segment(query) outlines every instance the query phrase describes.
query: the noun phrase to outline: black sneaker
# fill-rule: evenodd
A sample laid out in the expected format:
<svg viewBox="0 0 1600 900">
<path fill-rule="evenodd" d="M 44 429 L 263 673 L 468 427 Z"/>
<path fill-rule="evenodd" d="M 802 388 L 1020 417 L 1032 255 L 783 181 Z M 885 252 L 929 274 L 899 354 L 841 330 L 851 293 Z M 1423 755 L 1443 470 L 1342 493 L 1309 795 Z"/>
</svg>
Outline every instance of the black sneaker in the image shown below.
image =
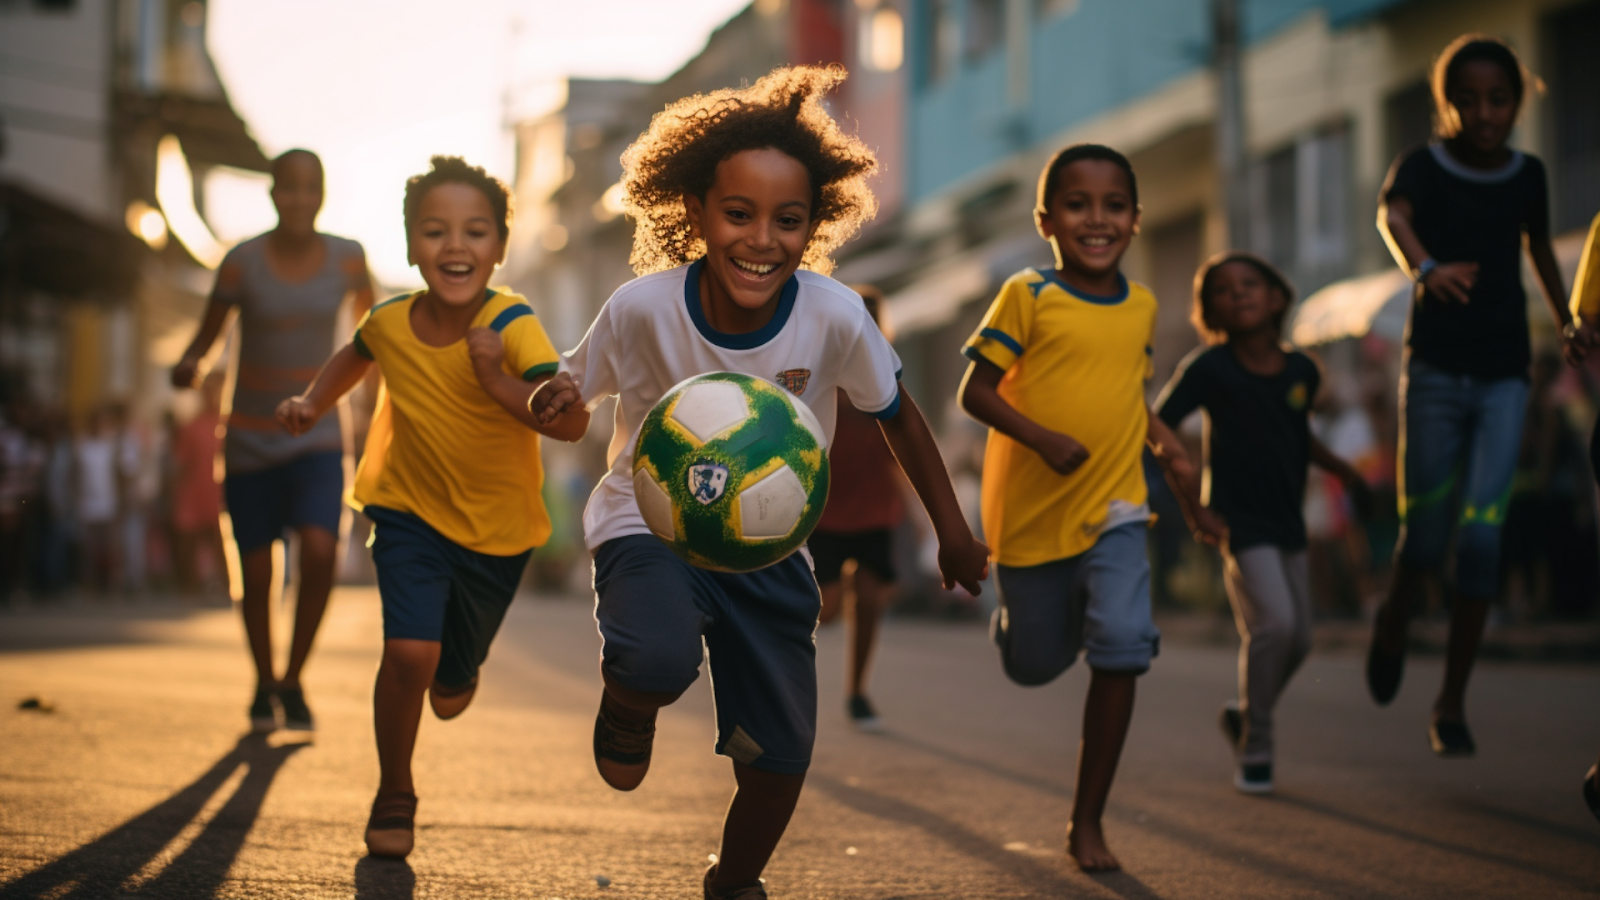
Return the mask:
<svg viewBox="0 0 1600 900">
<path fill-rule="evenodd" d="M 1433 750 L 1438 756 L 1448 758 L 1467 758 L 1475 755 L 1475 744 L 1468 728 L 1464 722 L 1446 721 L 1434 721 L 1429 725 L 1428 736 Z"/>
<path fill-rule="evenodd" d="M 1243 764 L 1238 768 L 1234 783 L 1236 788 L 1243 793 L 1254 794 L 1268 794 L 1274 791 L 1273 774 L 1273 767 L 1271 763 Z"/>
<path fill-rule="evenodd" d="M 277 728 L 276 707 L 274 694 L 269 688 L 258 687 L 248 713 L 253 733 L 265 733 L 273 731 Z"/>
<path fill-rule="evenodd" d="M 277 697 L 283 712 L 285 729 L 296 731 L 313 731 L 315 727 L 312 714 L 305 702 L 302 689 L 296 688 L 282 688 L 277 691 Z"/>
<path fill-rule="evenodd" d="M 1584 778 L 1582 793 L 1589 808 L 1596 818 L 1600 820 L 1600 790 L 1597 790 L 1595 782 L 1597 769 L 1600 769 L 1600 763 L 1589 769 Z"/>
<path fill-rule="evenodd" d="M 847 702 L 847 711 L 852 723 L 858 730 L 871 733 L 882 731 L 882 723 L 868 698 L 864 695 L 852 695 Z"/>
<path fill-rule="evenodd" d="M 1379 647 L 1379 633 L 1381 628 L 1382 612 L 1374 620 L 1373 634 L 1364 672 L 1370 695 L 1379 706 L 1387 706 L 1396 695 L 1403 675 L 1405 656 L 1404 650 L 1397 655 L 1390 655 L 1381 651 Z"/>
<path fill-rule="evenodd" d="M 596 720 L 593 738 L 593 751 L 598 771 L 607 784 L 616 789 L 627 791 L 636 788 L 647 773 L 652 754 L 655 731 L 655 718 L 643 725 L 633 725 L 624 722 L 609 712 L 602 700 Z M 600 765 L 602 760 L 631 768 L 622 772 L 607 771 L 608 767 Z"/>
<path fill-rule="evenodd" d="M 1243 724 L 1242 713 L 1236 701 L 1229 701 L 1222 707 L 1219 717 L 1219 726 L 1230 746 L 1235 752 L 1239 751 L 1243 735 Z"/>
</svg>

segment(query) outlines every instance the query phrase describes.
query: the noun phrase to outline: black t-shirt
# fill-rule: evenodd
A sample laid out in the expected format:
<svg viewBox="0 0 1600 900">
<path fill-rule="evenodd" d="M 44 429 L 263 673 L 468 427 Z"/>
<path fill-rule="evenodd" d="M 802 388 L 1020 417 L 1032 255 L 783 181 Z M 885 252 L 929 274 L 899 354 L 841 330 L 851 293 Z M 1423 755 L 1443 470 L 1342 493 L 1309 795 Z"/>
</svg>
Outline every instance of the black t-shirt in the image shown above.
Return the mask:
<svg viewBox="0 0 1600 900">
<path fill-rule="evenodd" d="M 1283 370 L 1272 376 L 1256 375 L 1243 367 L 1226 344 L 1199 349 L 1186 358 L 1156 404 L 1159 417 L 1174 429 L 1198 407 L 1205 411 L 1205 456 L 1209 486 L 1209 505 L 1226 520 L 1230 531 L 1230 548 L 1235 551 L 1266 543 L 1290 551 L 1303 549 L 1308 543 L 1302 510 L 1310 458 L 1309 410 L 1320 385 L 1321 373 L 1314 360 L 1302 353 L 1290 350 Z"/>
<path fill-rule="evenodd" d="M 1525 292 L 1522 287 L 1520 263 L 1524 231 L 1531 237 L 1547 237 L 1550 231 L 1545 168 L 1538 158 L 1518 152 L 1500 171 L 1486 172 L 1467 168 L 1449 156 L 1442 144 L 1431 144 L 1398 158 L 1382 190 L 1383 200 L 1404 196 L 1413 205 L 1413 227 L 1422 245 L 1436 262 L 1478 262 L 1477 280 L 1467 305 L 1425 294 L 1413 305 L 1407 340 L 1413 357 L 1448 372 L 1485 378 L 1526 377 L 1530 356 Z"/>
</svg>

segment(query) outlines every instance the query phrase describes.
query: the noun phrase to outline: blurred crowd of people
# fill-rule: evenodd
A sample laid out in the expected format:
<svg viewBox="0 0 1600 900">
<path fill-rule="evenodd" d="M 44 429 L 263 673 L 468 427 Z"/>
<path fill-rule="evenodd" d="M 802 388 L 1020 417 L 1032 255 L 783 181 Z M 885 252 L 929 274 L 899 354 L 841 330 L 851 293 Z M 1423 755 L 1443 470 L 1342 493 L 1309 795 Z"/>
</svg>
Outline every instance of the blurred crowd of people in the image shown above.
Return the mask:
<svg viewBox="0 0 1600 900">
<path fill-rule="evenodd" d="M 221 489 L 215 467 L 222 426 L 220 410 L 222 376 L 208 380 L 198 409 L 166 412 L 157 427 L 120 402 L 99 406 L 77 421 L 66 413 L 14 395 L 6 401 L 0 420 L 0 601 L 9 604 L 21 593 L 43 602 L 82 595 L 137 596 L 154 589 L 174 590 L 196 601 L 227 600 L 227 580 L 220 521 Z"/>
</svg>

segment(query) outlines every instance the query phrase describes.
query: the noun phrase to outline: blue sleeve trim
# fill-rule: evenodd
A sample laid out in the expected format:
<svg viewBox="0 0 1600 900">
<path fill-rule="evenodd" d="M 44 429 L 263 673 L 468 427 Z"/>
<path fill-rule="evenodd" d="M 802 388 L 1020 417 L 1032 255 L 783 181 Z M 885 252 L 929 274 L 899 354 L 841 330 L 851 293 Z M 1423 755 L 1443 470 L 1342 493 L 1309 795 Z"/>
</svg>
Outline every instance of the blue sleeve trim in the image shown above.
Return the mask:
<svg viewBox="0 0 1600 900">
<path fill-rule="evenodd" d="M 984 328 L 979 333 L 979 337 L 993 340 L 1001 344 L 1019 356 L 1023 354 L 1024 350 L 1023 346 L 1011 336 L 999 330 L 991 328 Z"/>
<path fill-rule="evenodd" d="M 552 375 L 559 370 L 559 362 L 550 362 L 533 366 L 524 371 L 521 376 L 523 381 L 532 381 L 542 376 Z"/>
<path fill-rule="evenodd" d="M 513 321 L 525 316 L 533 315 L 532 309 L 527 305 L 519 303 L 502 310 L 491 322 L 489 328 L 496 332 L 501 332 Z"/>
<path fill-rule="evenodd" d="M 374 360 L 375 358 L 372 352 L 363 339 L 358 329 L 352 336 L 351 342 L 358 354 L 362 357 L 368 360 Z"/>
<path fill-rule="evenodd" d="M 881 421 L 892 419 L 896 416 L 900 408 L 900 393 L 897 385 L 896 393 L 888 406 L 881 410 L 870 413 L 872 417 Z"/>
<path fill-rule="evenodd" d="M 1008 367 L 999 365 L 987 357 L 975 346 L 968 346 L 963 348 L 961 352 L 963 356 L 973 361 L 981 361 L 1003 371 Z"/>
</svg>

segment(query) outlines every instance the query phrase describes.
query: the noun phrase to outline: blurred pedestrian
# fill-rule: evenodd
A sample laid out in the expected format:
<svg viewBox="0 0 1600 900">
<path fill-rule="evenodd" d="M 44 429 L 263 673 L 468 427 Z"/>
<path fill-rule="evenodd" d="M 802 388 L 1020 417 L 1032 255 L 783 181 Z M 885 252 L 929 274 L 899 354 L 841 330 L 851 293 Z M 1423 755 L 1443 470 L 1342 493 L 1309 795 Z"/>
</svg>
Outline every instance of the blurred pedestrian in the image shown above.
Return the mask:
<svg viewBox="0 0 1600 900">
<path fill-rule="evenodd" d="M 257 675 L 257 687 L 248 713 L 255 729 L 271 729 L 280 710 L 287 727 L 309 731 L 314 723 L 302 691 L 301 675 L 332 588 L 342 515 L 345 440 L 338 415 L 324 418 L 312 431 L 296 436 L 285 435 L 273 417 L 278 400 L 303 388 L 333 351 L 337 316 L 346 297 L 352 297 L 356 317 L 372 306 L 372 291 L 363 250 L 356 241 L 316 232 L 315 223 L 324 198 L 324 170 L 317 155 L 297 148 L 273 160 L 271 197 L 279 218 L 275 229 L 233 247 L 223 261 L 198 333 L 171 374 L 174 386 L 192 387 L 200 364 L 235 308 L 240 318 L 239 361 L 224 450 L 226 466 L 225 495 L 241 565 L 243 619 Z M 293 531 L 299 537 L 295 627 L 283 677 L 274 676 L 270 599 L 275 593 L 272 545 Z"/>
<path fill-rule="evenodd" d="M 75 445 L 68 417 L 58 410 L 45 414 L 41 437 L 43 447 L 42 508 L 44 525 L 42 529 L 36 581 L 41 595 L 54 598 L 72 584 L 79 531 L 76 525 L 75 499 L 74 450 Z"/>
<path fill-rule="evenodd" d="M 25 565 L 24 547 L 27 527 L 32 519 L 40 497 L 43 465 L 42 449 L 31 431 L 34 424 L 31 406 L 19 397 L 12 396 L 0 414 L 0 605 L 8 604 L 14 591 L 22 584 Z"/>
<path fill-rule="evenodd" d="M 117 437 L 113 411 L 106 406 L 91 412 L 87 428 L 75 439 L 73 450 L 73 482 L 74 516 L 82 547 L 79 576 L 82 583 L 103 593 L 109 592 L 115 582 L 118 553 L 116 527 L 118 508 L 118 489 L 116 465 Z"/>
<path fill-rule="evenodd" d="M 845 612 L 849 623 L 850 645 L 848 657 L 846 711 L 853 725 L 869 732 L 882 726 L 866 693 L 868 671 L 881 617 L 894 598 L 896 577 L 892 545 L 893 531 L 905 517 L 901 472 L 875 417 L 856 408 L 840 388 L 833 441 L 829 448 L 830 480 L 828 500 L 822 516 L 808 541 L 822 602 L 819 623 L 828 624 Z M 855 286 L 875 324 L 893 339 L 883 320 L 883 294 L 871 285 Z"/>
<path fill-rule="evenodd" d="M 1282 321 L 1293 300 L 1293 288 L 1273 266 L 1252 254 L 1234 251 L 1213 256 L 1196 274 L 1192 318 L 1205 346 L 1186 357 L 1156 403 L 1162 419 L 1174 429 L 1197 408 L 1205 411 L 1206 504 L 1227 526 L 1221 548 L 1225 562 L 1225 582 L 1241 640 L 1238 662 L 1238 699 L 1224 705 L 1220 722 L 1238 762 L 1234 784 L 1243 793 L 1271 793 L 1274 789 L 1274 709 L 1284 689 L 1311 649 L 1313 619 L 1304 510 L 1309 466 L 1314 464 L 1335 476 L 1349 494 L 1366 495 L 1360 473 L 1311 434 L 1310 410 L 1323 380 L 1320 367 L 1311 357 L 1282 345 Z"/>
<path fill-rule="evenodd" d="M 1524 243 L 1558 327 L 1565 329 L 1571 319 L 1551 243 L 1545 168 L 1540 160 L 1507 144 L 1526 95 L 1527 74 L 1514 52 L 1500 40 L 1471 33 L 1458 38 L 1443 50 L 1431 73 L 1439 140 L 1398 158 L 1382 189 L 1379 226 L 1398 264 L 1418 282 L 1418 300 L 1412 305 L 1406 372 L 1401 383 L 1404 455 L 1401 498 L 1403 529 L 1390 593 L 1377 612 L 1366 671 L 1369 692 L 1380 706 L 1390 703 L 1400 686 L 1412 607 L 1444 560 L 1454 531 L 1456 570 L 1445 675 L 1430 718 L 1428 736 L 1436 755 L 1471 757 L 1476 747 L 1464 715 L 1466 687 L 1499 578 L 1500 538 L 1520 444 L 1530 358 L 1530 341 L 1519 259 Z"/>
<path fill-rule="evenodd" d="M 119 406 L 115 411 L 120 423 L 117 454 L 120 502 L 119 506 L 122 588 L 133 593 L 143 593 L 148 585 L 150 552 L 149 523 L 161 490 L 161 457 L 165 451 L 159 436 L 125 407 Z"/>
<path fill-rule="evenodd" d="M 174 545 L 174 564 L 180 589 L 185 595 L 196 596 L 209 589 L 207 583 L 219 578 L 225 582 L 225 552 L 219 518 L 222 508 L 222 490 L 216 476 L 216 462 L 223 429 L 220 407 L 224 378 L 219 370 L 206 375 L 201 387 L 202 406 L 192 417 L 174 429 L 172 442 L 171 523 Z"/>
</svg>

